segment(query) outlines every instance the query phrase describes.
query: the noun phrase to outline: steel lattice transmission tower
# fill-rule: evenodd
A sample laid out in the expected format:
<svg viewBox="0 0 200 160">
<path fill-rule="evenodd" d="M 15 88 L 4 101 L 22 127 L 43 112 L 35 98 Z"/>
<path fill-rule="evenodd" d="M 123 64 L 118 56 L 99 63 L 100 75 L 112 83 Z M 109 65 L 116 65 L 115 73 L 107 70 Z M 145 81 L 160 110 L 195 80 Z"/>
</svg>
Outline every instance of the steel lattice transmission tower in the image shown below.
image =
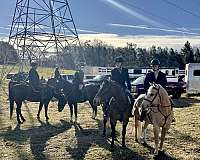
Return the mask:
<svg viewBox="0 0 200 160">
<path fill-rule="evenodd" d="M 45 55 L 55 54 L 55 53 L 59 55 L 62 54 L 63 49 L 73 44 L 78 44 L 79 42 L 78 34 L 74 23 L 69 4 L 67 0 L 17 0 L 14 14 L 11 28 L 9 38 L 9 44 L 13 45 L 16 50 L 20 56 L 22 67 L 24 62 L 28 60 L 29 61 L 43 57 L 47 56 Z"/>
</svg>

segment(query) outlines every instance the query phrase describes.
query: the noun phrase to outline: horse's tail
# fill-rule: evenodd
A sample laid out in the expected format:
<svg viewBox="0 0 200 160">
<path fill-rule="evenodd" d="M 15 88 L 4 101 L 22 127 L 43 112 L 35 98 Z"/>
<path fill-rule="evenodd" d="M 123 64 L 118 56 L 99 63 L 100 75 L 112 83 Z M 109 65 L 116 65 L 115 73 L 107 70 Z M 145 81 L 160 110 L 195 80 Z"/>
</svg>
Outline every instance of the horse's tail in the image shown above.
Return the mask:
<svg viewBox="0 0 200 160">
<path fill-rule="evenodd" d="M 11 81 L 9 84 L 9 95 L 10 109 L 10 120 L 12 117 L 14 105 L 14 99 L 12 91 Z"/>
</svg>

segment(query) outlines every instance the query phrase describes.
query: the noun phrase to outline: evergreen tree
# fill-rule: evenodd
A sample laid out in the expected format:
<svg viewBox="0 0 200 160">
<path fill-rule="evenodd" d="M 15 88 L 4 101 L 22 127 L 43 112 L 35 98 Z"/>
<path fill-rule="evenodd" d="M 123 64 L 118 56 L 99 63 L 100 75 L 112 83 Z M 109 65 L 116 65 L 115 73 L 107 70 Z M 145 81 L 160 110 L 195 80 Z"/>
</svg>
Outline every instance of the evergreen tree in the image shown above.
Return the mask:
<svg viewBox="0 0 200 160">
<path fill-rule="evenodd" d="M 181 53 L 184 58 L 185 65 L 187 63 L 193 63 L 194 61 L 194 55 L 193 50 L 189 42 L 187 41 L 184 46 L 181 50 Z"/>
</svg>

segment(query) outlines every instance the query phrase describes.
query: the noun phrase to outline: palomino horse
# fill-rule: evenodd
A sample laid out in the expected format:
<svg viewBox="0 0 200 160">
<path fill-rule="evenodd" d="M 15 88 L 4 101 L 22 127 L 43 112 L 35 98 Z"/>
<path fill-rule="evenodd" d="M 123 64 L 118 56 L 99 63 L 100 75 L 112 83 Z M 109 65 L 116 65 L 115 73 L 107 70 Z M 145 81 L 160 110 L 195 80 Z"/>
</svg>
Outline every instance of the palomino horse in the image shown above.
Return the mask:
<svg viewBox="0 0 200 160">
<path fill-rule="evenodd" d="M 111 147 L 114 147 L 115 133 L 115 129 L 117 121 L 118 120 L 122 122 L 123 122 L 122 137 L 122 146 L 125 147 L 125 142 L 126 128 L 129 121 L 129 114 L 131 106 L 130 102 L 128 98 L 125 93 L 124 89 L 120 86 L 119 87 L 118 83 L 111 80 L 104 80 L 99 90 L 94 99 L 94 103 L 97 105 L 101 104 L 99 103 L 103 103 L 105 104 L 109 99 L 109 104 L 107 110 L 108 113 L 107 114 L 110 119 L 112 141 L 111 142 Z M 104 129 L 103 133 L 105 136 L 106 124 L 107 119 L 105 116 L 104 119 Z"/>
<path fill-rule="evenodd" d="M 140 141 L 143 140 L 145 144 L 146 142 L 146 130 L 148 125 L 151 124 L 153 125 L 153 129 L 155 142 L 155 149 L 154 154 L 157 155 L 158 153 L 158 148 L 159 138 L 160 128 L 162 128 L 161 135 L 161 140 L 159 149 L 162 150 L 163 144 L 165 137 L 166 133 L 169 129 L 173 118 L 173 112 L 169 96 L 165 89 L 160 85 L 154 83 L 153 85 L 152 83 L 146 95 L 140 95 L 136 100 L 134 104 L 135 112 L 134 111 L 135 119 L 135 135 L 136 141 L 142 142 Z M 139 110 L 141 109 L 146 112 L 146 115 L 144 121 L 145 121 L 144 125 L 142 129 L 142 135 L 141 137 L 137 136 L 140 131 L 141 125 L 139 121 L 138 122 L 139 116 Z"/>
<path fill-rule="evenodd" d="M 56 94 L 54 88 L 47 84 L 42 84 L 41 86 L 41 90 L 39 91 L 33 91 L 29 84 L 10 81 L 9 84 L 9 92 L 10 110 L 10 118 L 12 118 L 13 111 L 14 107 L 14 102 L 15 102 L 17 106 L 16 111 L 17 116 L 17 120 L 19 124 L 22 123 L 26 120 L 25 119 L 22 115 L 21 110 L 22 103 L 25 99 L 26 100 L 33 102 L 40 102 L 37 116 L 38 120 L 40 117 L 40 113 L 44 104 L 45 108 L 45 116 L 47 121 L 49 118 L 47 114 L 48 109 L 48 105 L 50 101 L 53 97 L 57 98 L 59 100 L 58 105 L 62 105 L 65 100 L 64 96 Z M 22 122 L 20 121 L 22 120 Z M 21 120 L 20 119 L 21 117 Z"/>
<path fill-rule="evenodd" d="M 85 99 L 83 100 L 80 99 L 80 91 L 76 89 L 77 87 L 72 83 L 68 81 L 63 79 L 59 79 L 56 88 L 59 88 L 63 90 L 63 94 L 65 95 L 66 103 L 68 103 L 68 104 L 70 108 L 70 117 L 72 122 L 73 116 L 73 112 L 74 110 L 75 117 L 75 121 L 77 121 L 77 103 L 82 103 L 86 101 L 90 101 L 89 102 L 91 106 L 93 111 L 93 115 L 92 118 L 95 118 L 97 114 L 97 106 L 93 104 L 93 100 L 95 96 L 99 89 L 99 85 L 95 84 L 89 84 L 85 85 L 84 89 Z M 58 111 L 60 112 L 64 109 L 64 105 L 60 105 L 59 107 L 58 105 Z"/>
</svg>

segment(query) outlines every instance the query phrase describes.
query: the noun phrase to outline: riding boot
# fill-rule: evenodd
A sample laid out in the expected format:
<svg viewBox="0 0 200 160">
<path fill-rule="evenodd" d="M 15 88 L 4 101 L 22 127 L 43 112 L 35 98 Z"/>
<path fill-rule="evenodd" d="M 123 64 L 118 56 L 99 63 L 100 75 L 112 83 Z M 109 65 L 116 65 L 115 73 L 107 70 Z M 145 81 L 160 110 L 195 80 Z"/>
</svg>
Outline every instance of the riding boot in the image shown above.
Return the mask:
<svg viewBox="0 0 200 160">
<path fill-rule="evenodd" d="M 129 91 L 127 92 L 126 92 L 128 96 L 129 97 L 131 102 L 130 106 L 129 117 L 134 117 L 134 115 L 132 113 L 134 102 L 135 101 L 133 97 Z"/>
</svg>

